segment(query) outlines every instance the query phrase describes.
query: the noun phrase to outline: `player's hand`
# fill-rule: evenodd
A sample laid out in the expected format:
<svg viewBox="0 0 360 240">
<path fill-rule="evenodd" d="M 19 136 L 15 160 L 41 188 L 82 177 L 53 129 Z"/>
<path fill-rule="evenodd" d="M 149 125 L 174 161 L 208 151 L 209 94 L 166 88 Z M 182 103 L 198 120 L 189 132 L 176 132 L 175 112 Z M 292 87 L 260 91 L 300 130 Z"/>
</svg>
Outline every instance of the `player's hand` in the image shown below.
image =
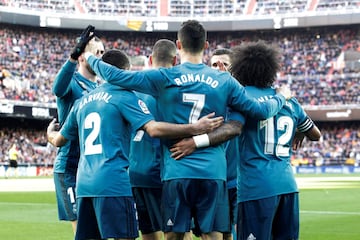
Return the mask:
<svg viewBox="0 0 360 240">
<path fill-rule="evenodd" d="M 199 119 L 194 125 L 194 131 L 193 135 L 198 135 L 210 132 L 217 128 L 221 126 L 224 120 L 224 119 L 222 116 L 218 117 L 214 117 L 215 115 L 215 113 L 213 112 Z"/>
<path fill-rule="evenodd" d="M 57 123 L 55 117 L 49 124 L 47 128 L 47 132 L 49 133 L 50 132 L 57 131 L 59 128 L 59 123 Z"/>
<path fill-rule="evenodd" d="M 170 151 L 172 152 L 171 157 L 177 160 L 181 159 L 181 158 L 190 154 L 196 150 L 196 146 L 194 141 L 193 138 L 184 138 L 170 147 Z"/>
<path fill-rule="evenodd" d="M 227 67 L 225 66 L 224 62 L 223 62 L 219 60 L 218 62 L 217 60 L 217 66 L 220 71 L 228 71 Z"/>
<path fill-rule="evenodd" d="M 288 85 L 283 85 L 281 86 L 276 88 L 276 92 L 279 94 L 282 94 L 285 98 L 287 100 L 291 98 L 292 96 L 290 88 Z"/>
<path fill-rule="evenodd" d="M 70 55 L 71 59 L 76 60 L 78 60 L 79 56 L 84 52 L 86 46 L 91 39 L 95 36 L 94 33 L 95 27 L 91 25 L 88 25 L 88 26 L 81 34 L 76 40 L 76 45 L 72 51 Z"/>
<path fill-rule="evenodd" d="M 296 131 L 293 139 L 292 148 L 294 151 L 298 150 L 302 145 L 303 141 L 305 137 L 305 134 L 304 134 L 300 132 Z"/>
</svg>

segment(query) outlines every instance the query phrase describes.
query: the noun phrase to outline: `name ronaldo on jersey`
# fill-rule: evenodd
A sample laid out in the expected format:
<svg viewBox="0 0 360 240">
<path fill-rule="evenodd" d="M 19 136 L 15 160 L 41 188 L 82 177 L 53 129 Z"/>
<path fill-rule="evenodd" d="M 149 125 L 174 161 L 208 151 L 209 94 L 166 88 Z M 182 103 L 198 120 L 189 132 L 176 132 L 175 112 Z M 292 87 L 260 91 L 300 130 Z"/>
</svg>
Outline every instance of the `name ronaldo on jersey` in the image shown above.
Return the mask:
<svg viewBox="0 0 360 240">
<path fill-rule="evenodd" d="M 204 74 L 184 74 L 179 77 L 181 78 L 176 78 L 174 79 L 175 83 L 179 86 L 183 85 L 184 83 L 193 82 L 199 82 L 204 83 L 211 86 L 212 88 L 216 88 L 219 84 L 218 81 L 209 76 L 205 76 Z"/>
</svg>

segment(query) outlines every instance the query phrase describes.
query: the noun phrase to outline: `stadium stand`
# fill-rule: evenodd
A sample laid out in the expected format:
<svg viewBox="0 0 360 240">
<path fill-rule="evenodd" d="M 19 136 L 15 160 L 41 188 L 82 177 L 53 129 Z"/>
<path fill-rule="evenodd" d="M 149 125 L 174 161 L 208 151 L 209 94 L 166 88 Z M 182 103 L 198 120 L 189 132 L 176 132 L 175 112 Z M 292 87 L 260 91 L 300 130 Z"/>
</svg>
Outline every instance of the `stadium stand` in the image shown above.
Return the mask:
<svg viewBox="0 0 360 240">
<path fill-rule="evenodd" d="M 27 10 L 46 11 L 50 11 L 58 13 L 65 13 L 88 14 L 92 15 L 99 14 L 110 16 L 146 16 L 150 17 L 163 16 L 182 17 L 195 16 L 199 17 L 204 16 L 210 16 L 214 17 L 219 16 L 254 15 L 268 15 L 293 14 L 314 11 L 320 12 L 356 9 L 360 6 L 360 0 L 263 0 L 238 0 L 234 1 L 230 0 L 167 0 L 163 1 L 159 0 L 78 0 L 71 1 L 63 0 L 42 0 L 38 1 L 32 0 L 2 0 L 0 5 L 15 8 L 19 8 Z"/>
<path fill-rule="evenodd" d="M 358 67 L 346 67 L 343 58 L 346 52 L 354 51 L 359 54 L 360 38 L 359 26 L 329 27 L 325 29 L 317 28 L 296 30 L 249 32 L 209 32 L 209 41 L 211 45 L 204 58 L 204 62 L 208 62 L 211 50 L 220 47 L 230 48 L 244 41 L 256 40 L 261 39 L 279 46 L 283 52 L 283 63 L 282 70 L 279 76 L 279 83 L 290 83 L 300 102 L 306 105 L 327 105 L 360 104 L 358 93 L 360 84 Z M 55 103 L 55 99 L 51 92 L 52 80 L 69 53 L 62 49 L 70 49 L 73 44 L 71 37 L 73 33 L 67 30 L 58 32 L 53 29 L 43 29 L 18 26 L 14 29 L 12 25 L 1 24 L 0 37 L 0 47 L 5 50 L 1 53 L 0 66 L 2 73 L 1 82 L 0 99 Z M 142 33 L 129 33 L 125 35 L 120 32 L 101 32 L 102 37 L 106 43 L 106 49 L 116 48 L 125 50 L 129 56 L 149 56 L 152 46 L 156 40 L 162 37 L 173 39 L 177 36 L 173 33 L 147 33 L 147 37 L 143 38 Z"/>
</svg>

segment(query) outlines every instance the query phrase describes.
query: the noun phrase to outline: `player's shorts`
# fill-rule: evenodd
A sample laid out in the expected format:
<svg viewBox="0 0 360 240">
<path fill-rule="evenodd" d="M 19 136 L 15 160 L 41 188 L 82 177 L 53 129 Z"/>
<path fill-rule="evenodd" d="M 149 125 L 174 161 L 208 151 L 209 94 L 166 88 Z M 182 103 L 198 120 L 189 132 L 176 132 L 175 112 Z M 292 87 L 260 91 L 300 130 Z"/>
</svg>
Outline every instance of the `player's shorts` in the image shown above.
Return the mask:
<svg viewBox="0 0 360 240">
<path fill-rule="evenodd" d="M 58 173 L 54 172 L 54 182 L 58 208 L 58 216 L 59 220 L 70 221 L 74 221 L 77 219 L 76 198 L 75 192 L 76 178 L 76 174 L 71 173 Z"/>
<path fill-rule="evenodd" d="M 163 228 L 163 232 L 175 232 L 180 233 L 189 232 L 192 226 L 192 217 L 198 226 L 200 233 L 221 232 L 230 232 L 229 209 L 226 182 L 221 180 L 195 179 L 173 179 L 165 182 L 163 188 L 163 196 L 162 200 L 163 208 L 162 212 Z"/>
<path fill-rule="evenodd" d="M 78 198 L 78 220 L 75 240 L 118 238 L 138 238 L 138 227 L 136 215 L 135 203 L 133 197 L 126 197 L 85 197 Z"/>
<path fill-rule="evenodd" d="M 237 235 L 237 240 L 258 239 L 275 239 L 279 240 L 298 239 L 299 235 L 299 208 L 298 193 L 290 193 L 262 199 L 250 201 L 242 202 L 238 204 Z"/>
<path fill-rule="evenodd" d="M 229 208 L 230 221 L 231 227 L 231 231 L 226 233 L 234 232 L 235 231 L 235 227 L 237 216 L 237 188 L 235 187 L 228 189 Z M 198 224 L 194 222 L 194 226 L 192 229 L 193 234 L 198 237 L 202 236 L 201 235 Z"/>
<path fill-rule="evenodd" d="M 161 225 L 161 207 L 160 209 L 161 204 L 162 188 L 147 188 L 135 187 L 132 188 L 134 199 L 136 204 L 136 208 L 138 216 L 139 228 L 142 234 L 147 234 L 162 230 Z"/>
<path fill-rule="evenodd" d="M 233 229 L 234 225 L 235 227 L 237 216 L 237 188 L 235 187 L 228 189 L 229 205 L 230 221 L 230 223 Z"/>
<path fill-rule="evenodd" d="M 17 160 L 10 160 L 10 162 L 9 167 L 16 168 L 18 167 L 18 163 Z"/>
</svg>

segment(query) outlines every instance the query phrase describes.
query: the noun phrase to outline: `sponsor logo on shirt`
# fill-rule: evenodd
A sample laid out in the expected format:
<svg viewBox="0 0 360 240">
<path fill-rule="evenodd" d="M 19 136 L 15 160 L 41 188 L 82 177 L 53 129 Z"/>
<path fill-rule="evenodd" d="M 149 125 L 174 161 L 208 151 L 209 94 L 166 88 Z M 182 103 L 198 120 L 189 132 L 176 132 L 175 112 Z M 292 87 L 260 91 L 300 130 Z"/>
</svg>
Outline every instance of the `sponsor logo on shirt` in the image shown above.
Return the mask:
<svg viewBox="0 0 360 240">
<path fill-rule="evenodd" d="M 146 114 L 150 114 L 150 112 L 147 106 L 143 101 L 139 99 L 138 102 L 138 104 L 143 112 Z"/>
</svg>

